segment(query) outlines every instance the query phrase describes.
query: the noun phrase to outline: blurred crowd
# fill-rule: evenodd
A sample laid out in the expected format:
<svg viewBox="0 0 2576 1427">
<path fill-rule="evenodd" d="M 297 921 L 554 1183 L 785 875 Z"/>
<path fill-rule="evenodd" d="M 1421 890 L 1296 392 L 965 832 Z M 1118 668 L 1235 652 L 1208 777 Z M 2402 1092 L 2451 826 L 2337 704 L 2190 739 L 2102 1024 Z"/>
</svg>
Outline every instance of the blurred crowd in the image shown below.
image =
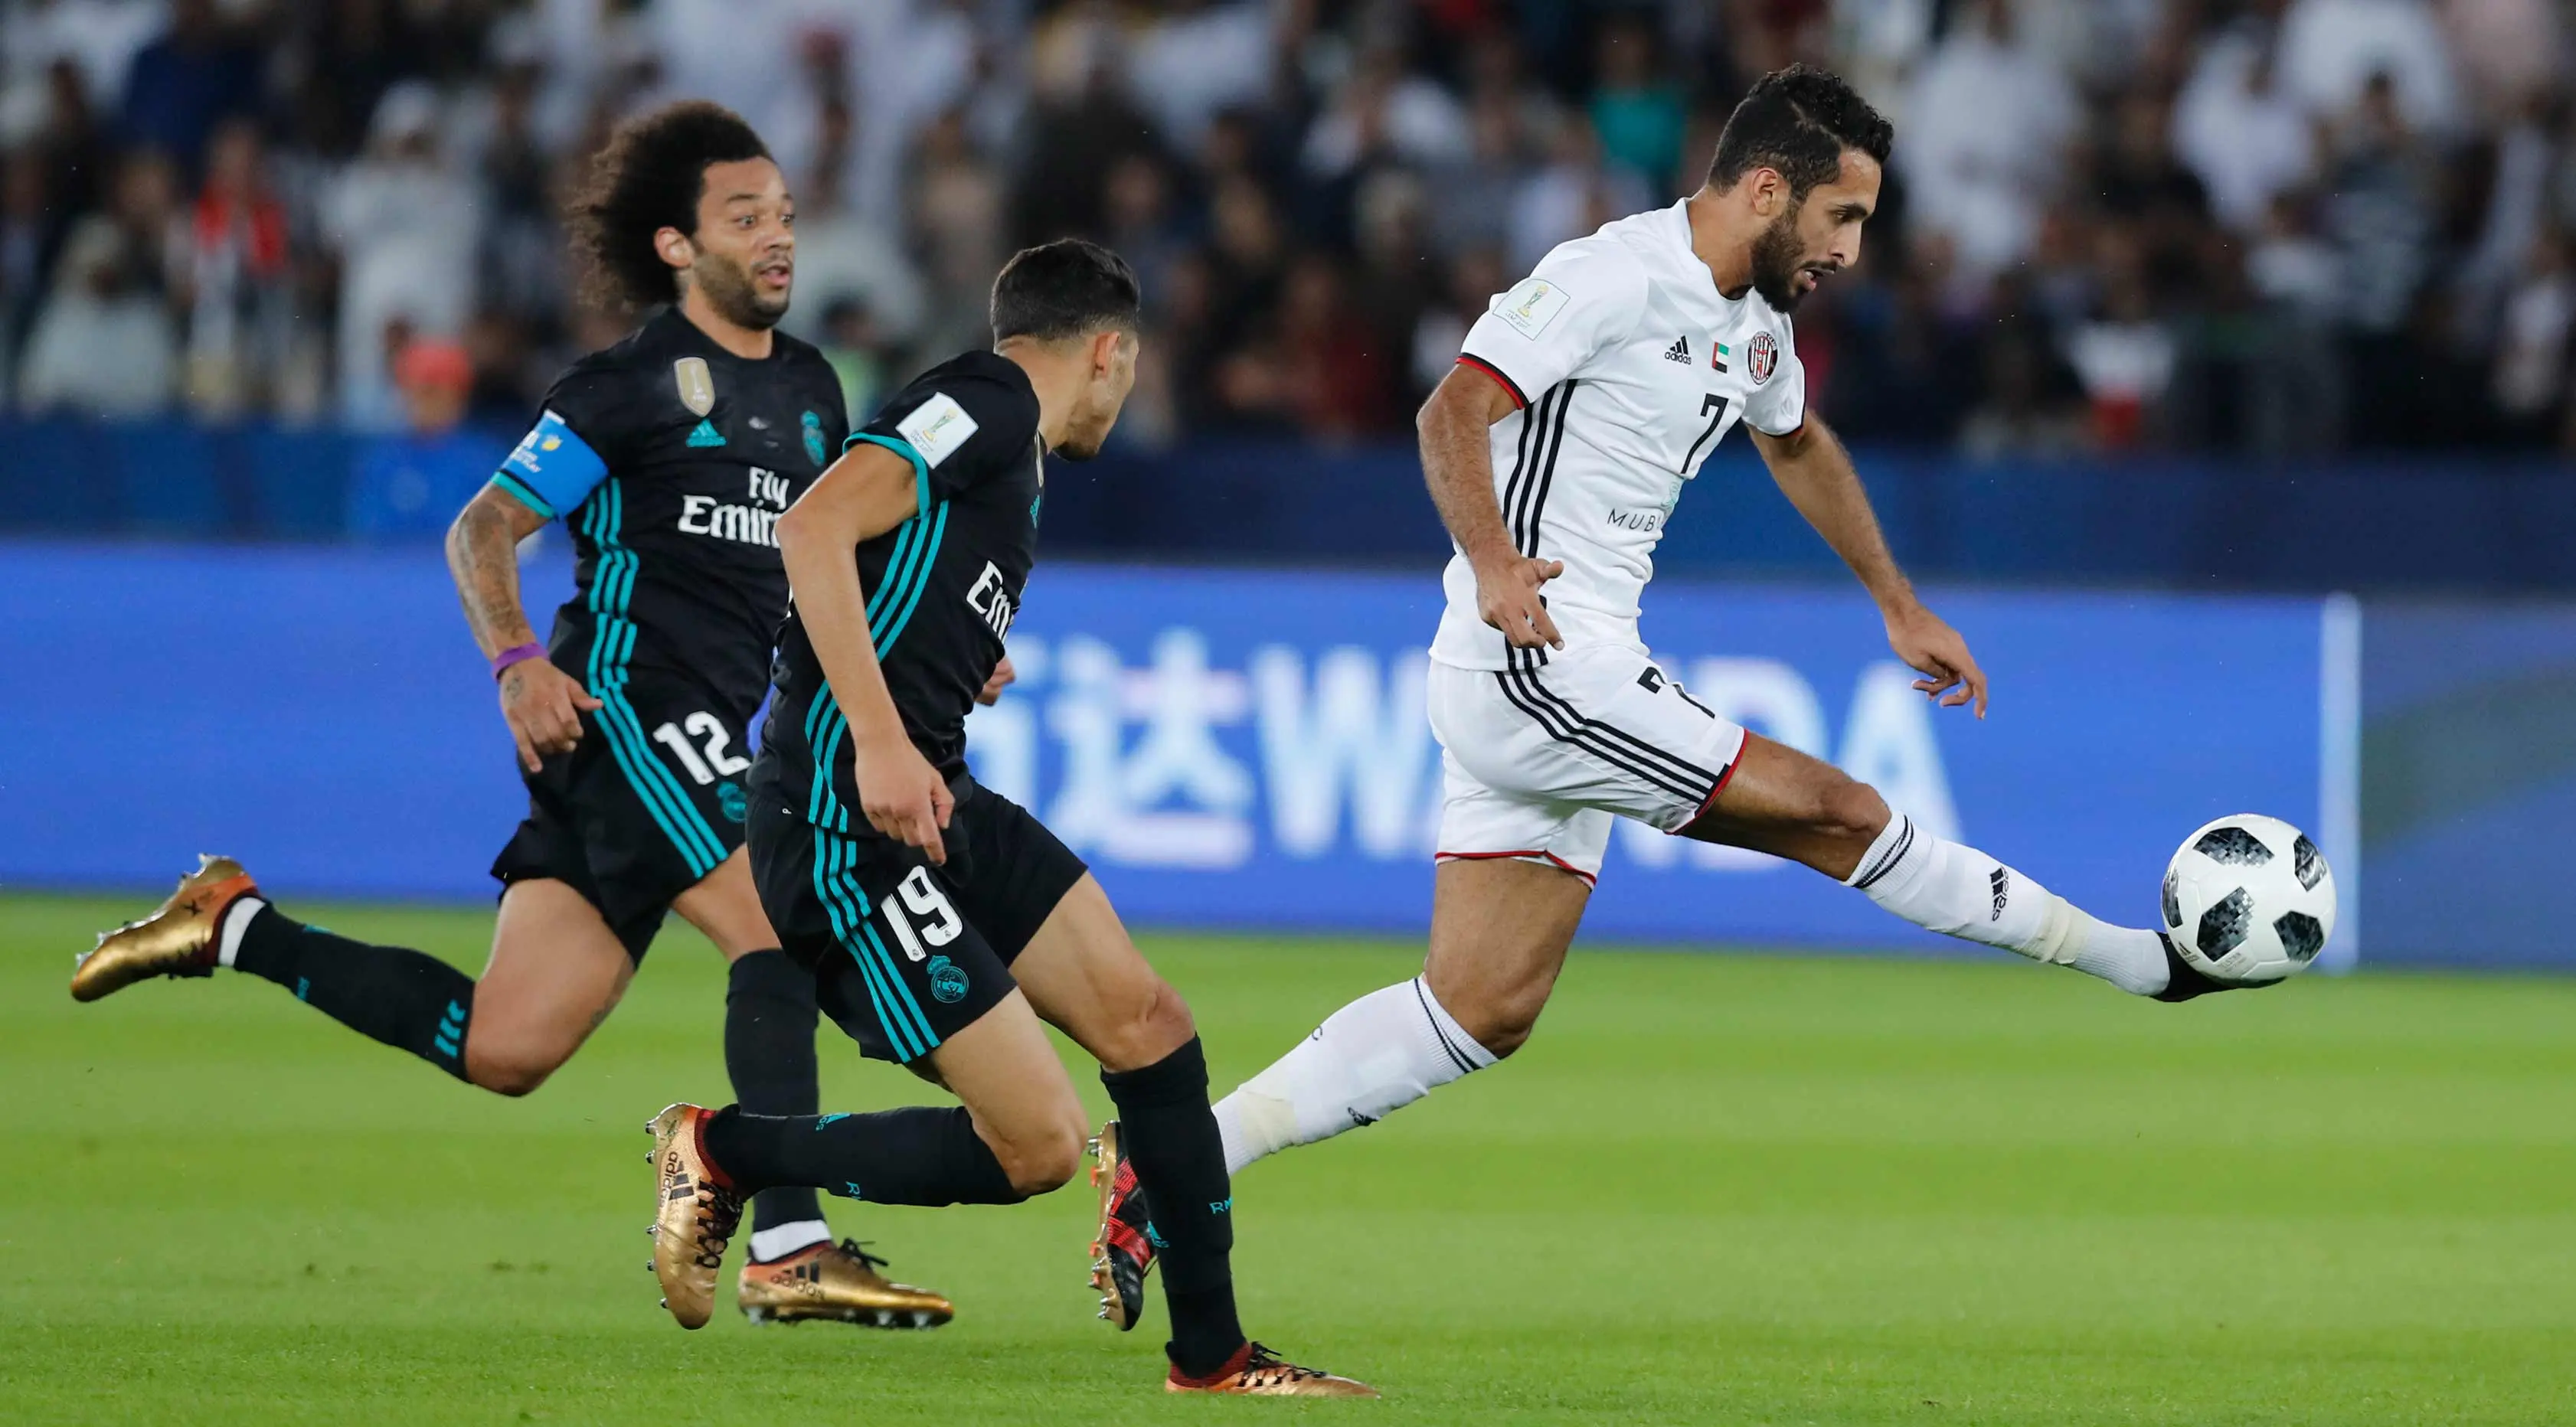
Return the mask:
<svg viewBox="0 0 2576 1427">
<path fill-rule="evenodd" d="M 702 95 L 738 108 L 767 136 L 799 199 L 795 330 L 826 349 L 862 411 L 913 365 L 982 341 L 985 286 L 1013 247 L 1071 231 L 1113 243 L 1139 267 L 1149 299 L 1149 361 L 1122 440 L 1249 432 L 1341 443 L 1400 435 L 1475 314 L 1557 242 L 1696 188 L 1724 116 L 1754 75 L 1800 58 L 1842 70 L 1899 123 L 1897 154 L 1861 268 L 1833 279 L 1796 317 L 1817 404 L 1848 435 L 2008 456 L 2144 449 L 2298 454 L 2365 446 L 2576 446 L 2569 357 L 2576 302 L 2576 106 L 2569 102 L 2567 0 L 528 0 L 7 0 L 0 4 L 0 354 L 17 412 L 335 422 L 432 438 L 466 418 L 524 422 L 555 369 L 631 320 L 578 306 L 556 219 L 562 196 L 618 117 L 669 98 Z"/>
</svg>

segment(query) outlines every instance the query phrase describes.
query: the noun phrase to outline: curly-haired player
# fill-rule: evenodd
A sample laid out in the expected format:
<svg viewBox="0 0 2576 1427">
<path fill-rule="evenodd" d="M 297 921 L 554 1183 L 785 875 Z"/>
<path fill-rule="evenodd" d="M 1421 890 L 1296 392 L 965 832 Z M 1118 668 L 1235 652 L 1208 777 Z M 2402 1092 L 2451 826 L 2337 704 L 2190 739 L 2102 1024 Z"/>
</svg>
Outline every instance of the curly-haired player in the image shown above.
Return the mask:
<svg viewBox="0 0 2576 1427">
<path fill-rule="evenodd" d="M 490 960 L 479 982 L 417 950 L 366 945 L 287 919 L 230 859 L 209 858 L 154 915 L 104 936 L 75 972 L 73 996 L 90 1001 L 153 975 L 205 975 L 222 965 L 270 979 L 340 1022 L 500 1095 L 533 1092 L 613 1009 L 669 911 L 698 926 L 730 962 L 725 1051 L 736 1095 L 770 1114 L 812 1113 L 817 1103 L 814 983 L 780 953 L 743 855 L 749 722 L 766 689 L 772 638 L 788 605 L 775 524 L 842 446 L 848 428 L 838 378 L 815 349 L 772 330 L 790 305 L 794 204 L 760 137 L 737 115 L 708 103 L 680 103 L 628 122 L 603 150 L 570 215 L 591 298 L 609 308 L 660 309 L 619 343 L 579 360 L 554 383 L 537 423 L 452 525 L 446 549 L 468 622 L 490 665 L 529 793 L 529 813 L 491 868 L 503 887 Z M 946 1299 L 882 1279 L 856 1244 L 834 1245 L 810 1189 L 762 1195 L 738 1302 L 754 1318 L 833 1318 L 882 1326 L 934 1326 L 952 1315 Z M 516 547 L 556 518 L 569 526 L 578 556 L 574 589 L 541 646 L 520 601 Z"/>
</svg>

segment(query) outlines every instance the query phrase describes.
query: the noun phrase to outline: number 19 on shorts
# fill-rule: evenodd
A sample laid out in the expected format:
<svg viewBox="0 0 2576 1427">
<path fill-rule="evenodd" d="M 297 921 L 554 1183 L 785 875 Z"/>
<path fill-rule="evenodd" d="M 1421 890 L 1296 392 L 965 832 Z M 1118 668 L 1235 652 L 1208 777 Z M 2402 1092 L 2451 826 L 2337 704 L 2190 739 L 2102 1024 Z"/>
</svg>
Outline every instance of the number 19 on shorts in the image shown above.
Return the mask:
<svg viewBox="0 0 2576 1427">
<path fill-rule="evenodd" d="M 932 880 L 926 866 L 914 866 L 880 908 L 884 920 L 909 959 L 921 963 L 928 954 L 926 948 L 943 947 L 956 939 L 965 926 L 945 894 Z"/>
</svg>

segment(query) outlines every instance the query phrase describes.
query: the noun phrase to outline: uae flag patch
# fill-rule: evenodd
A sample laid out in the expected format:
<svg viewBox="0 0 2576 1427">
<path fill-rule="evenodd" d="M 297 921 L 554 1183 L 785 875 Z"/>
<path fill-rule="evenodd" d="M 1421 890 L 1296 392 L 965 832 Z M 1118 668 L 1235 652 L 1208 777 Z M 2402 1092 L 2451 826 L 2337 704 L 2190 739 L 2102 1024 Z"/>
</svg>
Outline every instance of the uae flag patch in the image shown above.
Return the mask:
<svg viewBox="0 0 2576 1427">
<path fill-rule="evenodd" d="M 1712 369 L 1720 373 L 1730 372 L 1729 360 L 1732 351 L 1727 344 L 1720 342 L 1712 343 L 1711 360 Z"/>
</svg>

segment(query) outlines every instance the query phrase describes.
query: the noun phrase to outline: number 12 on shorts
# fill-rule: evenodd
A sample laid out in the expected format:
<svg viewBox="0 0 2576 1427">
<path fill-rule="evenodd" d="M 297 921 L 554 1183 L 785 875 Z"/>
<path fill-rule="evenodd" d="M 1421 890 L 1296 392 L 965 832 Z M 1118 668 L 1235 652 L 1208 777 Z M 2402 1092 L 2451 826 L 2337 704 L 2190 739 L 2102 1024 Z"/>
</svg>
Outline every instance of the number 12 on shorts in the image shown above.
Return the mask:
<svg viewBox="0 0 2576 1427">
<path fill-rule="evenodd" d="M 926 866 L 914 866 L 880 907 L 884 920 L 910 960 L 921 962 L 928 956 L 925 947 L 943 947 L 956 939 L 965 925 L 942 890 L 932 880 Z M 922 919 L 917 933 L 911 917 Z"/>
<path fill-rule="evenodd" d="M 666 722 L 653 731 L 652 737 L 671 751 L 696 783 L 702 786 L 715 782 L 719 776 L 731 777 L 749 769 L 752 760 L 730 753 L 730 737 L 721 721 L 711 713 L 700 711 L 689 715 L 683 723 Z M 689 741 L 692 734 L 703 742 L 703 753 Z"/>
</svg>

